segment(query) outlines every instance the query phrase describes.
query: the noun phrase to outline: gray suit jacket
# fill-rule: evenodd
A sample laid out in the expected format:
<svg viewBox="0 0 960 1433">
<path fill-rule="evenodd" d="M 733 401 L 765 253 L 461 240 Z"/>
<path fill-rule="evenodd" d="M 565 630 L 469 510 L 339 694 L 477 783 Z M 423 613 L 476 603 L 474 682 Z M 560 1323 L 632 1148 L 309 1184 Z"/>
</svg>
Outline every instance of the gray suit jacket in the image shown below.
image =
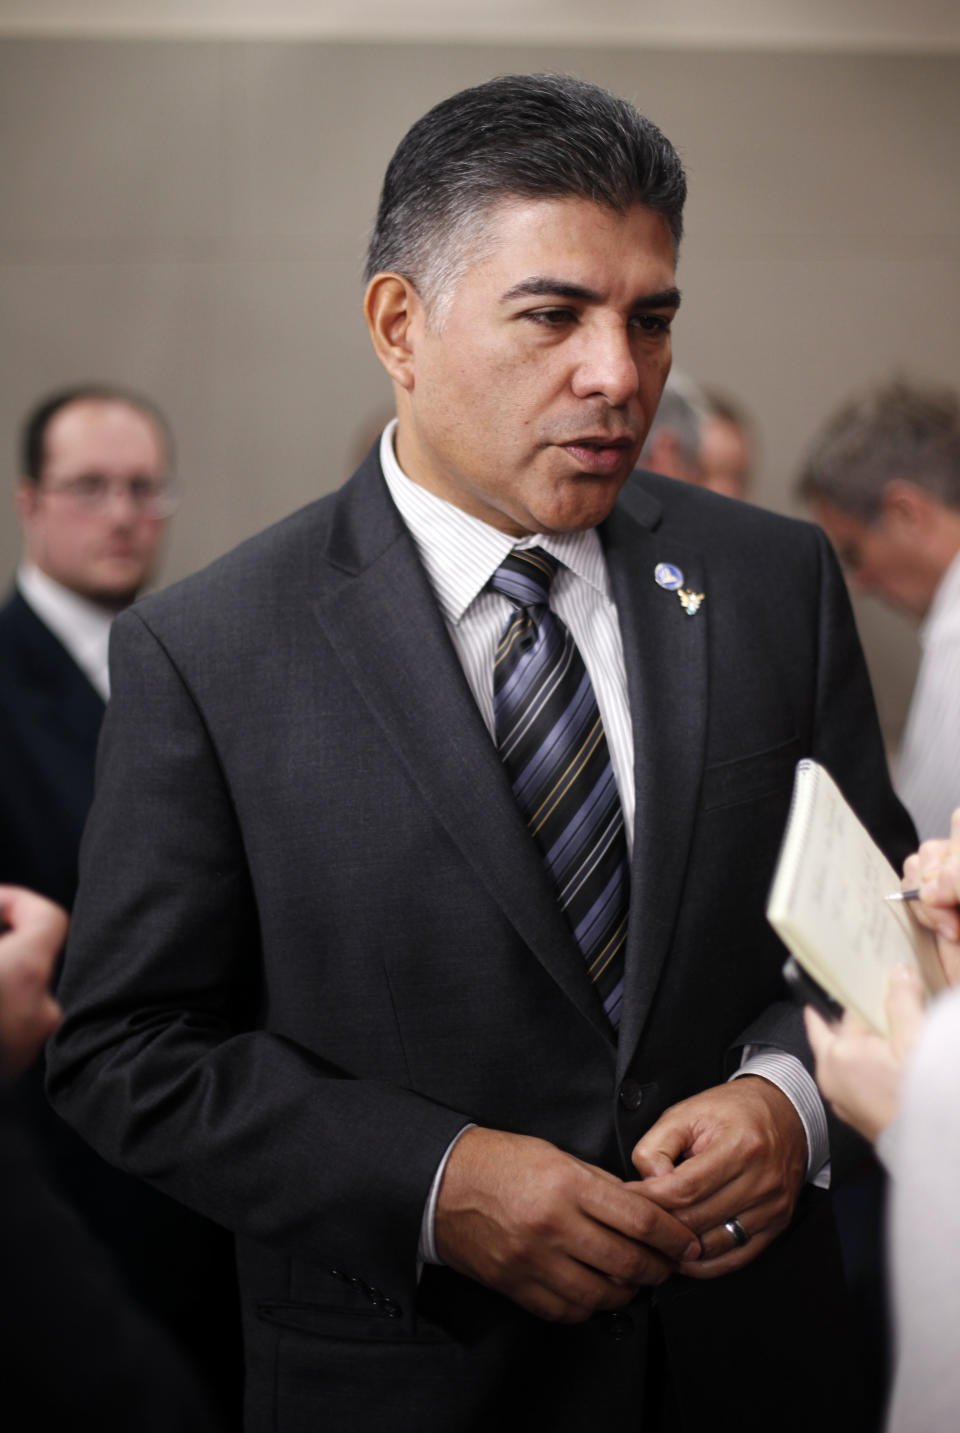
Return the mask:
<svg viewBox="0 0 960 1433">
<path fill-rule="evenodd" d="M 53 1046 L 51 1088 L 62 1111 L 105 1153 L 236 1231 L 246 1322 L 249 1426 L 258 1430 L 404 1428 L 451 1430 L 503 1425 L 588 1429 L 601 1412 L 635 1427 L 655 1333 L 678 1371 L 690 1428 L 730 1416 L 753 1427 L 731 1370 L 748 1347 L 752 1388 L 782 1389 L 799 1336 L 811 1371 L 776 1426 L 835 1426 L 849 1428 L 837 1351 L 844 1313 L 832 1237 L 812 1192 L 790 1230 L 744 1273 L 708 1284 L 676 1279 L 623 1314 L 575 1328 L 548 1327 L 446 1269 L 415 1276 L 420 1215 L 441 1154 L 466 1120 L 538 1135 L 625 1176 L 633 1143 L 671 1103 L 724 1079 L 746 1041 L 768 1041 L 806 1056 L 799 1018 L 779 980 L 783 952 L 762 913 L 799 756 L 824 761 L 895 861 L 911 846 L 912 829 L 889 789 L 873 705 L 841 578 L 819 531 L 649 474 L 632 477 L 601 533 L 621 620 L 634 728 L 637 800 L 626 989 L 619 1040 L 615 1042 L 469 691 L 418 558 L 371 456 L 348 485 L 116 621 L 112 692 L 62 994 L 69 1014 Z M 694 618 L 652 580 L 657 562 L 675 562 L 706 602 Z"/>
</svg>

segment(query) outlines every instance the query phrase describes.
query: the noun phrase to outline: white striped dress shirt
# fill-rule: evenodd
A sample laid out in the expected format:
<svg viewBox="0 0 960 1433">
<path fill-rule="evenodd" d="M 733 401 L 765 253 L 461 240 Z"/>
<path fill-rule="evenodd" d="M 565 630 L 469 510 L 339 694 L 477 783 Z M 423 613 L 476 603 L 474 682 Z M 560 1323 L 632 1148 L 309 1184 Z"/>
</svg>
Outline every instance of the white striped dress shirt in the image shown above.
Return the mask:
<svg viewBox="0 0 960 1433">
<path fill-rule="evenodd" d="M 921 840 L 946 837 L 949 833 L 951 812 L 960 804 L 960 554 L 956 555 L 941 581 L 919 634 L 923 654 L 908 715 L 897 771 L 896 789 L 915 822 Z"/>
<path fill-rule="evenodd" d="M 506 596 L 484 589 L 493 572 L 513 549 L 540 545 L 562 563 L 550 589 L 551 607 L 567 625 L 579 649 L 594 688 L 623 810 L 625 836 L 632 855 L 635 800 L 633 777 L 633 742 L 621 632 L 602 547 L 596 529 L 561 535 L 534 535 L 518 540 L 460 509 L 407 477 L 397 462 L 393 442 L 395 419 L 383 430 L 379 460 L 392 498 L 417 547 L 469 685 L 488 730 L 495 740 L 493 675 L 495 649 L 513 609 Z M 808 1139 L 808 1178 L 826 1166 L 829 1146 L 823 1106 L 812 1078 L 795 1057 L 770 1047 L 750 1047 L 736 1075 L 761 1074 L 785 1093 L 796 1108 Z M 425 1214 L 421 1253 L 427 1262 L 436 1262 L 432 1234 L 436 1196 L 450 1146 L 437 1174 Z"/>
<path fill-rule="evenodd" d="M 594 529 L 565 535 L 536 535 L 518 540 L 438 497 L 407 477 L 398 466 L 393 447 L 394 420 L 381 439 L 381 463 L 390 493 L 416 544 L 471 690 L 491 737 L 495 739 L 493 672 L 496 647 L 514 608 L 507 597 L 484 588 L 496 570 L 513 549 L 539 546 L 554 555 L 562 564 L 550 588 L 550 606 L 568 626 L 591 679 L 607 738 L 614 775 L 622 805 L 626 839 L 632 851 L 634 805 L 633 744 L 621 634 L 600 540 Z"/>
</svg>

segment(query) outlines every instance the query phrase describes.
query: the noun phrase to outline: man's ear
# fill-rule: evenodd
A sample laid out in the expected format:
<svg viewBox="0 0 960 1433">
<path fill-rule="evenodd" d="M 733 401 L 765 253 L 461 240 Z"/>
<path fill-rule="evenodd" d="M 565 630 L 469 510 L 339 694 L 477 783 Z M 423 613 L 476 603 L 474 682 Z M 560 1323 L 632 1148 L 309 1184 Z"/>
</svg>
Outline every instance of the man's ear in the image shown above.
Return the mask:
<svg viewBox="0 0 960 1433">
<path fill-rule="evenodd" d="M 392 380 L 406 390 L 412 390 L 414 383 L 414 355 L 413 330 L 417 319 L 423 319 L 423 304 L 412 283 L 403 276 L 393 272 L 383 272 L 375 275 L 368 286 L 364 301 L 364 312 L 376 354 Z"/>
<path fill-rule="evenodd" d="M 37 485 L 26 478 L 19 478 L 14 491 L 14 505 L 21 523 L 26 523 L 35 513 L 39 497 Z"/>
<path fill-rule="evenodd" d="M 882 497 L 882 515 L 889 528 L 896 528 L 906 535 L 917 535 L 937 521 L 937 510 L 940 506 L 933 494 L 907 479 L 893 479 L 885 485 Z"/>
</svg>

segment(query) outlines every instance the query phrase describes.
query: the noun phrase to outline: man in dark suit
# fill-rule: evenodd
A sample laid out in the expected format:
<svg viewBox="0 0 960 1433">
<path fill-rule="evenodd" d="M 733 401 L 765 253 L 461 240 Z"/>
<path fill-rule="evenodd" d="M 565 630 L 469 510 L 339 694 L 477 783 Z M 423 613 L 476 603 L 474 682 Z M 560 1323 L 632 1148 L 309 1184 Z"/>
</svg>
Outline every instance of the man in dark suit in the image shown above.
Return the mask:
<svg viewBox="0 0 960 1433">
<path fill-rule="evenodd" d="M 84 385 L 56 392 L 39 402 L 24 422 L 17 506 L 24 534 L 24 551 L 14 593 L 0 612 L 0 880 L 28 886 L 70 908 L 75 894 L 80 839 L 93 796 L 96 747 L 109 687 L 107 649 L 112 619 L 131 603 L 155 571 L 174 504 L 172 438 L 164 417 L 147 399 L 104 385 Z M 226 1325 L 233 1298 L 230 1252 L 221 1232 L 149 1186 L 108 1166 L 49 1109 L 43 1090 L 42 1057 L 10 1095 L 36 1144 L 49 1186 L 45 1198 L 62 1200 L 112 1254 L 118 1272 L 151 1315 L 167 1324 L 220 1384 L 237 1378 L 237 1339 L 210 1336 L 212 1312 Z M 199 1297 L 192 1284 L 198 1269 L 206 1276 Z M 158 1383 L 166 1366 L 158 1345 Z"/>
<path fill-rule="evenodd" d="M 394 382 L 398 419 L 347 485 L 118 621 L 113 640 L 114 689 L 65 980 L 68 1014 L 55 1041 L 50 1086 L 60 1107 L 101 1150 L 236 1230 L 245 1322 L 250 1430 L 419 1430 L 659 1428 L 856 1428 L 836 1246 L 820 1190 L 850 1152 L 826 1123 L 763 906 L 800 756 L 822 759 L 894 858 L 907 851 L 912 832 L 889 787 L 868 683 L 838 571 L 818 531 L 632 468 L 669 369 L 685 177 L 673 148 L 632 106 L 570 78 L 521 75 L 491 82 L 441 103 L 411 130 L 390 162 L 369 257 L 365 313 L 377 353 Z"/>
<path fill-rule="evenodd" d="M 23 428 L 20 477 L 15 498 L 24 533 L 24 552 L 15 590 L 0 612 L 0 878 L 30 887 L 69 907 L 75 892 L 78 848 L 92 797 L 96 746 L 109 689 L 107 650 L 111 621 L 150 580 L 159 558 L 172 505 L 170 435 L 163 417 L 145 400 L 102 385 L 82 385 L 47 396 L 28 415 Z"/>
</svg>

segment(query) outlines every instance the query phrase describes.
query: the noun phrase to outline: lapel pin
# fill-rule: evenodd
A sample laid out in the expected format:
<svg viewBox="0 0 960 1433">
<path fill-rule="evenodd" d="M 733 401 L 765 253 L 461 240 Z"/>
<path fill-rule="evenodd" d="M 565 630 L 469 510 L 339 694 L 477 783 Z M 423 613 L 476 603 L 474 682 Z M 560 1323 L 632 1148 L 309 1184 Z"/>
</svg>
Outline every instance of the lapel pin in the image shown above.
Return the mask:
<svg viewBox="0 0 960 1433">
<path fill-rule="evenodd" d="M 663 589 L 676 592 L 685 613 L 689 616 L 694 616 L 699 610 L 705 598 L 705 594 L 694 592 L 684 587 L 684 575 L 681 569 L 674 564 L 662 561 L 655 568 L 654 577 L 657 584 Z"/>
<path fill-rule="evenodd" d="M 681 604 L 686 614 L 692 617 L 699 611 L 701 605 L 704 600 L 705 594 L 693 592 L 684 588 L 679 588 L 678 594 Z"/>
<path fill-rule="evenodd" d="M 670 591 L 676 591 L 682 587 L 684 580 L 684 575 L 681 569 L 673 564 L 666 562 L 661 562 L 656 566 L 654 576 L 657 583 L 660 587 Z"/>
</svg>

